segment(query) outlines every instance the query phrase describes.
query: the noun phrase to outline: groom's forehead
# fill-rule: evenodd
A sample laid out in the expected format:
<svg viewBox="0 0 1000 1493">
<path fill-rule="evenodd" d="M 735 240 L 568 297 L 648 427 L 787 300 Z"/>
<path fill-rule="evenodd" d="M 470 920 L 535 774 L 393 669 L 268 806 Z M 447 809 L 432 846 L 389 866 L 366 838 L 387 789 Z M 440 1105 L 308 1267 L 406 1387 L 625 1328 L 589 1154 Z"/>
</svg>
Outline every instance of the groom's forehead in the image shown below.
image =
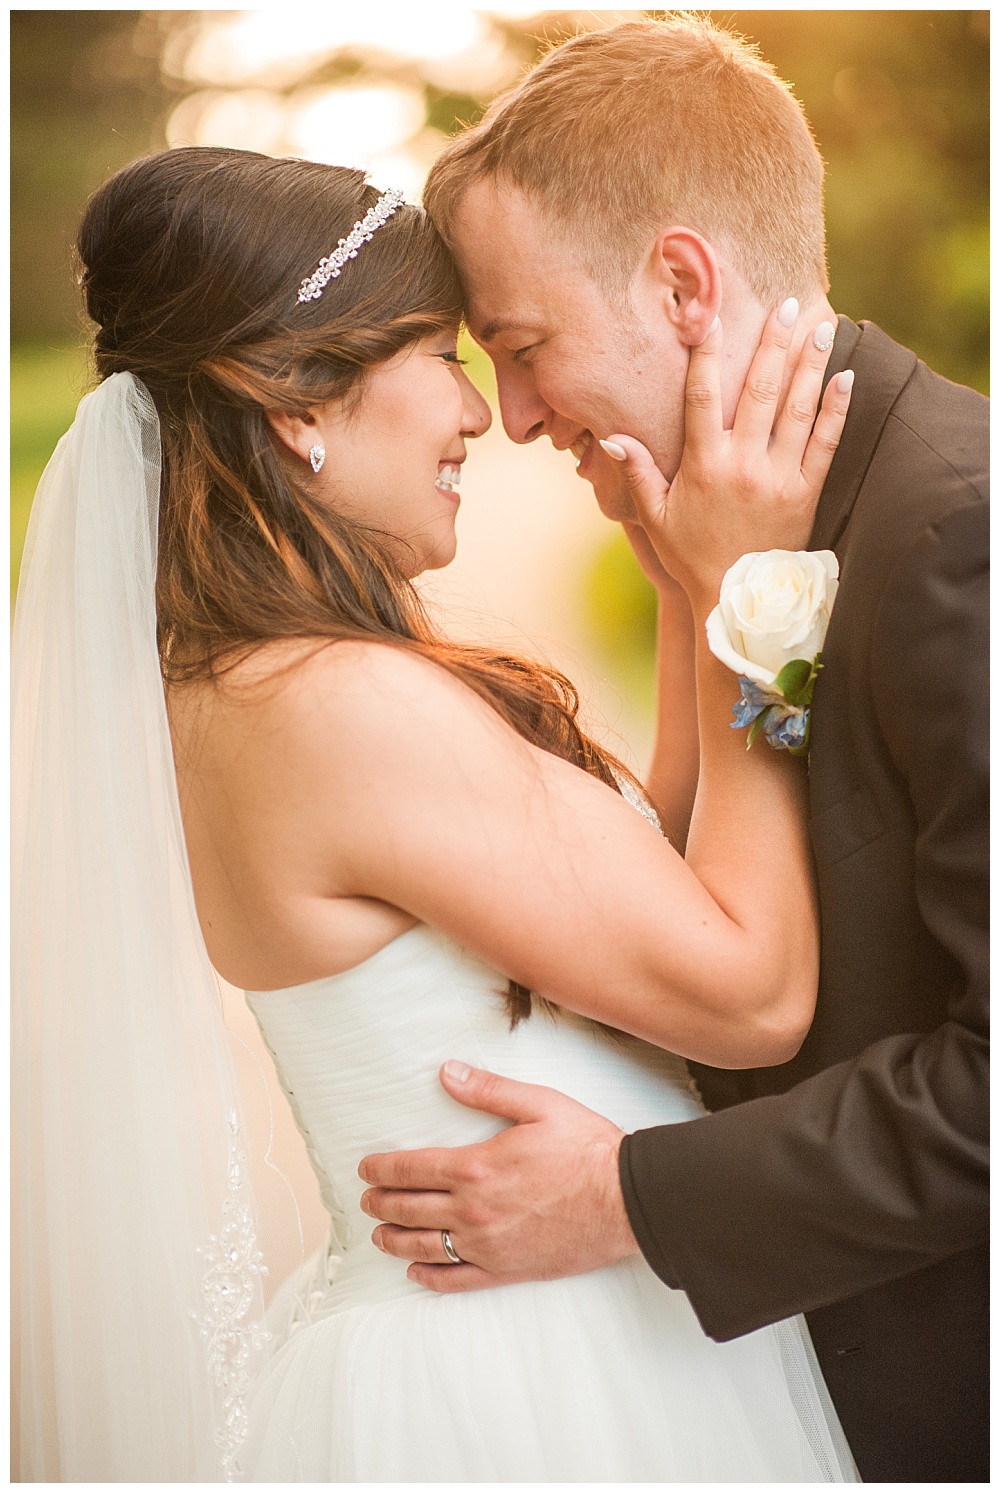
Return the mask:
<svg viewBox="0 0 1000 1493">
<path fill-rule="evenodd" d="M 466 190 L 456 211 L 450 234 L 463 270 L 473 288 L 503 289 L 519 296 L 549 281 L 555 276 L 564 276 L 573 265 L 572 246 L 552 221 L 519 189 L 501 187 L 488 180 L 476 182 Z"/>
<path fill-rule="evenodd" d="M 451 235 L 467 298 L 469 323 L 480 342 L 490 341 L 507 331 L 520 331 L 544 324 L 593 286 L 572 250 L 541 214 L 533 211 L 530 200 L 515 192 L 502 191 L 478 182 L 466 194 L 456 214 Z"/>
</svg>

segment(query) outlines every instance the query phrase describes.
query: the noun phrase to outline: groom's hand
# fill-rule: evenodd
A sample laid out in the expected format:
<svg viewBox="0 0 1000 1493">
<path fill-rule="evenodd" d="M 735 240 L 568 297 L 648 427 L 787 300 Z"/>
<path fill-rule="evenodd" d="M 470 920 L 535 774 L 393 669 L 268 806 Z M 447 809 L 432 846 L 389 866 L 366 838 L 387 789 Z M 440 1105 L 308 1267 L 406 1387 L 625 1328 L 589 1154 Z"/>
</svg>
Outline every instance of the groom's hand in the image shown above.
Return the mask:
<svg viewBox="0 0 1000 1493">
<path fill-rule="evenodd" d="M 358 1173 L 370 1186 L 361 1199 L 362 1209 L 383 1222 L 371 1237 L 384 1252 L 412 1261 L 408 1276 L 438 1293 L 465 1291 L 514 1282 L 556 1278 L 602 1268 L 637 1251 L 619 1185 L 618 1152 L 624 1134 L 614 1124 L 553 1089 L 517 1082 L 452 1061 L 441 1069 L 441 1085 L 460 1103 L 515 1122 L 488 1140 L 468 1147 L 396 1152 L 365 1157 Z M 462 1264 L 449 1263 L 441 1238 L 446 1229 Z"/>
</svg>

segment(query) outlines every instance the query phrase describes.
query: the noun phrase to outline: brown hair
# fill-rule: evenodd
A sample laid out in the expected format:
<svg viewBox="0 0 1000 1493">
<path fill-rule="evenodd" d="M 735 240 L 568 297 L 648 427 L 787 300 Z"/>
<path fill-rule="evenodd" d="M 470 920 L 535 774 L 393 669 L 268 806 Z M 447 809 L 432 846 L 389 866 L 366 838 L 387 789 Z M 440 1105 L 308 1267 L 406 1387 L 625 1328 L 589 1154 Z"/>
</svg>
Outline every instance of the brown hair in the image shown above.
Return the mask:
<svg viewBox="0 0 1000 1493">
<path fill-rule="evenodd" d="M 570 228 L 594 277 L 613 295 L 622 295 L 654 233 L 669 224 L 682 224 L 729 248 L 736 268 L 764 306 L 828 288 L 822 197 L 823 165 L 802 110 L 789 89 L 750 43 L 701 17 L 681 16 L 665 21 L 634 21 L 577 36 L 553 49 L 517 86 L 494 101 L 480 122 L 451 141 L 433 164 L 424 193 L 426 209 L 447 240 L 461 196 L 475 182 L 490 176 L 531 196 L 555 225 Z"/>
<path fill-rule="evenodd" d="M 119 171 L 91 198 L 77 239 L 86 309 L 97 325 L 94 352 L 100 376 L 129 371 L 145 383 L 159 411 L 163 459 L 157 577 L 158 644 L 166 683 L 219 677 L 256 647 L 280 638 L 371 640 L 419 653 L 464 681 L 525 739 L 617 787 L 616 774 L 636 784 L 628 770 L 583 733 L 577 719 L 579 696 L 565 676 L 536 662 L 448 641 L 435 632 L 385 536 L 351 522 L 311 496 L 282 452 L 265 416 L 268 409 L 303 414 L 313 405 L 363 389 L 365 371 L 436 329 L 457 327 L 463 307 L 451 257 L 423 210 L 407 205 L 396 212 L 319 300 L 297 303 L 298 285 L 378 199 L 361 171 L 224 149 L 186 148 L 144 158 Z M 531 1011 L 530 993 L 511 982 L 508 999 L 513 1023 Z"/>
</svg>

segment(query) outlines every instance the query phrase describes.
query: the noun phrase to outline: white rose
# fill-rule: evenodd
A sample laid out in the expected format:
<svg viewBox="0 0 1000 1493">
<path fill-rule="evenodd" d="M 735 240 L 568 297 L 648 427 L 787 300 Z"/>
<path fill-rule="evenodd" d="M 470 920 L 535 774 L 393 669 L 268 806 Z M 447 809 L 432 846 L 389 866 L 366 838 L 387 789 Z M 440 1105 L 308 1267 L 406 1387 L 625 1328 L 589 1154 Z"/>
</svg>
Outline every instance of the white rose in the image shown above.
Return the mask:
<svg viewBox="0 0 1000 1493">
<path fill-rule="evenodd" d="M 743 555 L 726 573 L 720 591 L 720 602 L 705 622 L 710 651 L 731 670 L 764 686 L 771 686 L 786 663 L 799 659 L 812 662 L 823 646 L 838 586 L 839 564 L 832 551 L 815 552 L 773 550 Z"/>
</svg>

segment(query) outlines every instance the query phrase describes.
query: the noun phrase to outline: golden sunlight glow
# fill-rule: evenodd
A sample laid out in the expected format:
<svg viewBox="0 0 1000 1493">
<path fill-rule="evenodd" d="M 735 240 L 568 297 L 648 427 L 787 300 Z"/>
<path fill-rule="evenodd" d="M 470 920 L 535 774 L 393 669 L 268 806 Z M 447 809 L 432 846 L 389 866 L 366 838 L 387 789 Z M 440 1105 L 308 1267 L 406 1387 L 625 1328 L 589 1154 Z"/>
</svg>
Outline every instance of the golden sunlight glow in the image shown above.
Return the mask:
<svg viewBox="0 0 1000 1493">
<path fill-rule="evenodd" d="M 425 106 L 422 94 L 416 90 L 394 85 L 381 84 L 377 86 L 347 87 L 320 87 L 298 91 L 290 100 L 289 137 L 294 153 L 333 164 L 367 166 L 371 159 L 398 147 L 415 135 L 424 123 Z"/>
<path fill-rule="evenodd" d="M 549 14 L 534 4 L 507 0 L 482 11 L 451 0 L 431 6 L 388 0 L 368 5 L 294 5 L 257 10 L 188 12 L 165 42 L 163 69 L 193 90 L 176 104 L 165 130 L 170 145 L 226 146 L 358 166 L 369 171 L 377 186 L 398 185 L 410 196 L 418 198 L 428 169 L 444 139 L 428 122 L 428 88 L 483 102 L 514 82 L 525 61 L 503 24 Z M 624 18 L 641 12 L 561 11 L 580 30 L 602 24 L 602 17 Z"/>
<path fill-rule="evenodd" d="M 344 48 L 372 49 L 402 57 L 439 58 L 468 52 L 482 37 L 485 27 L 481 14 L 456 4 L 439 4 L 430 7 L 401 3 L 374 6 L 304 5 L 231 13 L 224 21 L 209 12 L 196 28 L 182 57 L 171 59 L 186 82 L 236 86 L 253 81 L 280 86 Z"/>
<path fill-rule="evenodd" d="M 287 113 L 280 96 L 264 89 L 228 91 L 214 89 L 199 91 L 188 96 L 175 108 L 168 122 L 166 133 L 169 146 L 208 145 L 253 150 L 266 154 L 290 153 L 284 149 Z"/>
</svg>

